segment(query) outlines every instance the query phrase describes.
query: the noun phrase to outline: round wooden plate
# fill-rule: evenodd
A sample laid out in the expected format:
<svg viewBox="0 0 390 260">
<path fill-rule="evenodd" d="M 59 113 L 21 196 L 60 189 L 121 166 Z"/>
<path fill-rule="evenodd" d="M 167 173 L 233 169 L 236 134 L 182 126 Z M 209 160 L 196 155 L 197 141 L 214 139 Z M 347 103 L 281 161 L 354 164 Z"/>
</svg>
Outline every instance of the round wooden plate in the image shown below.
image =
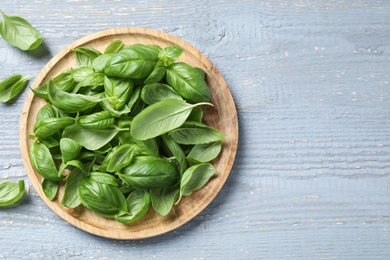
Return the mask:
<svg viewBox="0 0 390 260">
<path fill-rule="evenodd" d="M 76 66 L 75 55 L 70 49 L 82 46 L 88 46 L 103 51 L 113 40 L 123 40 L 127 46 L 136 43 L 159 45 L 163 48 L 169 45 L 178 45 L 185 50 L 178 60 L 203 69 L 206 73 L 206 80 L 211 92 L 211 101 L 215 107 L 204 107 L 204 122 L 208 125 L 216 128 L 226 135 L 220 155 L 212 163 L 216 169 L 216 174 L 203 188 L 182 199 L 180 203 L 174 207 L 167 216 L 162 217 L 151 208 L 145 216 L 135 222 L 125 225 L 114 220 L 100 216 L 82 206 L 72 209 L 67 208 L 61 205 L 61 201 L 63 194 L 64 183 L 61 183 L 57 197 L 52 201 L 48 200 L 44 194 L 41 185 L 41 176 L 34 170 L 29 157 L 29 149 L 32 144 L 31 140 L 27 138 L 27 134 L 33 134 L 32 130 L 39 109 L 48 102 L 36 96 L 30 90 L 28 94 L 23 109 L 20 126 L 20 145 L 23 161 L 30 180 L 37 192 L 47 205 L 57 214 L 71 224 L 83 230 L 99 236 L 118 239 L 138 239 L 155 236 L 173 230 L 187 222 L 203 210 L 214 198 L 225 182 L 231 170 L 237 149 L 238 135 L 238 125 L 236 109 L 232 96 L 222 76 L 215 67 L 202 53 L 186 42 L 178 38 L 163 32 L 150 29 L 129 27 L 105 30 L 90 35 L 76 41 L 61 51 L 51 60 L 46 65 L 35 80 L 32 86 L 34 88 L 46 83 L 64 70 Z"/>
</svg>

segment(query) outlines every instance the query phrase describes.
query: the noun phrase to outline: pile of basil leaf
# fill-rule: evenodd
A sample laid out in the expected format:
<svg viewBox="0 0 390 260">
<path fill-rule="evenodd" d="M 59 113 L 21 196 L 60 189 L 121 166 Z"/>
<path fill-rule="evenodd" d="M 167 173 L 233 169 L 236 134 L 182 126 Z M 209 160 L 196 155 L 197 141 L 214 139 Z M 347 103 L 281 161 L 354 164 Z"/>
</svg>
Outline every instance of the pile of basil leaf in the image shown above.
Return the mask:
<svg viewBox="0 0 390 260">
<path fill-rule="evenodd" d="M 51 102 L 39 110 L 33 130 L 35 134 L 28 137 L 34 141 L 30 149 L 30 156 L 33 167 L 42 177 L 42 189 L 50 201 L 56 197 L 60 181 L 66 181 L 61 204 L 69 208 L 74 208 L 83 205 L 97 214 L 126 224 L 134 221 L 145 215 L 151 206 L 162 216 L 167 215 L 183 196 L 187 196 L 204 186 L 216 171 L 210 161 L 217 157 L 221 150 L 221 141 L 226 137 L 221 132 L 202 123 L 203 112 L 200 105 L 210 106 L 210 92 L 204 78 L 206 72 L 182 62 L 174 62 L 183 52 L 182 48 L 172 45 L 163 49 L 156 45 L 135 44 L 127 47 L 122 41 L 118 40 L 111 43 L 103 53 L 89 47 L 81 47 L 73 49 L 78 67 L 65 70 L 47 83 L 31 90 L 38 96 Z"/>
</svg>

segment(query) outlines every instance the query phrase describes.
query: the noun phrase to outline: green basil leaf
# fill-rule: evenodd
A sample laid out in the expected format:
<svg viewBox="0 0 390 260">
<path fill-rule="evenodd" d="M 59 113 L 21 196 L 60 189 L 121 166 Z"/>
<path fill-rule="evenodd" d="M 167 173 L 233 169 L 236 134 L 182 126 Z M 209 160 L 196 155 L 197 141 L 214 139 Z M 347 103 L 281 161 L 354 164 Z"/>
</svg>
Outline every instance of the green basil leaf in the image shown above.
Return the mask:
<svg viewBox="0 0 390 260">
<path fill-rule="evenodd" d="M 129 164 L 130 164 L 134 156 L 135 146 L 136 145 L 125 144 L 120 147 L 114 152 L 108 165 L 107 166 L 107 171 L 110 172 L 114 172 L 118 171 Z"/>
<path fill-rule="evenodd" d="M 87 109 L 93 106 L 97 103 L 104 100 L 93 96 L 87 96 L 85 95 L 68 93 L 63 91 L 59 88 L 50 80 L 48 86 L 48 92 L 49 98 L 52 104 L 59 109 L 60 109 L 67 113 L 74 113 L 82 111 Z"/>
<path fill-rule="evenodd" d="M 48 137 L 52 135 L 61 129 L 74 124 L 75 123 L 75 119 L 68 117 L 70 118 L 43 118 L 36 122 L 33 127 L 33 130 L 35 134 L 38 138 L 43 139 Z"/>
<path fill-rule="evenodd" d="M 27 75 L 29 76 L 24 77 L 21 75 L 15 75 L 7 78 L 1 82 L 0 83 L 0 102 L 6 102 L 8 101 L 17 95 L 24 87 L 27 81 L 32 75 L 33 74 Z"/>
<path fill-rule="evenodd" d="M 93 181 L 98 182 L 103 184 L 112 185 L 116 187 L 118 187 L 119 186 L 117 182 L 116 177 L 108 173 L 103 172 L 99 172 L 95 171 L 96 172 L 91 172 L 89 177 L 90 177 Z"/>
<path fill-rule="evenodd" d="M 63 71 L 63 73 L 73 73 L 74 81 L 75 82 L 81 82 L 89 75 L 95 73 L 94 69 L 90 67 L 84 66 L 80 66 L 82 67 L 77 67 L 73 68 Z M 76 92 L 71 91 L 74 93 Z"/>
<path fill-rule="evenodd" d="M 70 70 L 70 71 L 62 73 L 53 79 L 53 82 L 61 89 L 66 92 L 70 92 L 72 89 L 75 81 L 73 75 L 73 71 Z M 33 89 L 31 89 L 34 93 L 36 95 L 44 99 L 49 100 L 48 91 L 48 84 L 45 84 Z"/>
<path fill-rule="evenodd" d="M 49 104 L 47 104 L 41 108 L 38 112 L 37 114 L 36 121 L 39 121 L 40 119 L 47 118 L 56 118 L 58 117 L 58 113 L 56 109 L 51 105 Z"/>
<path fill-rule="evenodd" d="M 116 120 L 112 117 L 110 112 L 104 111 L 103 111 L 95 113 L 79 117 L 79 121 L 78 121 L 80 125 L 81 126 L 85 128 L 96 129 L 104 129 L 109 127 L 113 125 L 115 121 Z"/>
<path fill-rule="evenodd" d="M 74 168 L 69 174 L 66 181 L 64 189 L 64 194 L 62 199 L 61 202 L 62 205 L 69 208 L 75 208 L 81 204 L 81 203 L 78 196 L 78 190 L 79 184 L 86 174 L 78 168 Z"/>
<path fill-rule="evenodd" d="M 90 178 L 84 178 L 79 185 L 78 192 L 78 196 L 81 203 L 86 207 L 96 213 L 102 216 L 110 218 L 114 218 L 118 214 L 123 211 L 127 212 L 127 204 L 125 196 L 121 192 L 118 188 L 112 185 L 105 184 L 97 182 Z"/>
<path fill-rule="evenodd" d="M 123 115 L 129 114 L 130 110 L 125 104 L 121 109 L 118 110 L 114 109 L 111 105 L 107 100 L 102 100 L 100 104 L 101 107 L 104 111 L 109 112 L 110 116 L 117 118 Z"/>
<path fill-rule="evenodd" d="M 159 60 L 156 64 L 156 65 L 150 75 L 145 79 L 144 84 L 150 84 L 157 83 L 163 79 L 166 73 L 166 68 L 161 60 Z"/>
<path fill-rule="evenodd" d="M 203 69 L 196 67 L 195 66 L 195 70 L 200 74 L 203 79 L 205 79 L 206 75 L 205 71 Z"/>
<path fill-rule="evenodd" d="M 35 170 L 46 179 L 56 182 L 64 178 L 66 176 L 59 176 L 59 172 L 56 167 L 49 149 L 42 143 L 35 141 L 30 148 L 30 156 L 31 162 Z"/>
<path fill-rule="evenodd" d="M 128 196 L 126 200 L 127 202 L 128 212 L 122 212 L 119 214 L 115 216 L 115 219 L 120 222 L 126 224 L 133 222 L 146 214 L 150 206 L 151 202 L 150 196 L 148 191 L 144 190 L 135 190 Z"/>
<path fill-rule="evenodd" d="M 55 147 L 59 146 L 59 142 L 54 137 L 50 136 L 44 139 L 40 139 L 40 141 L 46 145 L 49 149 Z"/>
<path fill-rule="evenodd" d="M 142 87 L 138 87 L 134 89 L 131 94 L 129 100 L 127 104 L 127 106 L 131 111 L 133 110 L 133 106 L 140 100 L 140 95 Z"/>
<path fill-rule="evenodd" d="M 156 139 L 154 138 L 149 139 L 145 140 L 138 140 L 132 137 L 130 132 L 119 132 L 117 136 L 121 144 L 135 144 L 134 152 L 134 156 L 152 156 L 159 157 L 159 148 Z"/>
<path fill-rule="evenodd" d="M 113 78 L 105 77 L 104 80 L 104 86 L 105 96 L 108 97 L 115 97 L 115 98 L 107 100 L 108 103 L 116 110 L 118 110 L 122 108 L 129 100 L 132 92 L 133 86 L 133 81 L 130 79 L 117 78 Z"/>
<path fill-rule="evenodd" d="M 103 73 L 95 72 L 96 73 L 92 73 L 86 76 L 83 80 L 78 86 L 79 88 L 87 86 L 91 86 L 94 87 L 103 86 L 104 82 L 105 75 Z"/>
<path fill-rule="evenodd" d="M 141 97 L 143 101 L 149 105 L 151 105 L 163 100 L 168 99 L 173 99 L 182 100 L 184 99 L 169 86 L 165 84 L 158 83 L 154 83 L 156 84 L 145 85 L 142 90 L 141 93 Z"/>
<path fill-rule="evenodd" d="M 69 138 L 75 141 L 84 147 L 89 150 L 96 150 L 102 147 L 111 141 L 121 129 L 116 127 L 112 127 L 105 129 L 91 129 L 83 127 L 76 123 L 73 125 L 64 129 L 63 137 Z"/>
<path fill-rule="evenodd" d="M 124 48 L 125 46 L 125 45 L 122 41 L 118 40 L 116 40 L 107 46 L 104 52 L 104 54 L 114 54 L 118 52 Z"/>
<path fill-rule="evenodd" d="M 194 107 L 200 105 L 205 104 L 209 105 L 210 103 L 189 104 L 184 101 L 180 100 L 170 99 L 166 99 L 152 105 L 146 108 L 134 117 L 131 127 L 131 135 L 135 138 L 140 140 L 144 140 L 152 138 L 161 135 L 170 131 L 182 125 L 188 117 Z"/>
<path fill-rule="evenodd" d="M 7 206 L 12 204 L 19 200 L 23 195 L 25 189 L 25 185 L 23 180 L 21 180 L 17 183 L 12 181 L 6 180 L 0 182 L 0 206 Z"/>
<path fill-rule="evenodd" d="M 220 141 L 224 139 L 225 139 L 225 135 L 224 135 L 219 131 L 216 129 L 209 127 L 180 128 L 176 129 L 169 133 L 169 134 L 177 143 L 182 144 L 203 144 L 207 143 Z"/>
<path fill-rule="evenodd" d="M 80 145 L 75 141 L 71 139 L 67 138 L 61 138 L 60 143 L 60 148 L 62 155 L 62 160 L 65 162 L 76 159 L 79 155 L 82 148 L 82 146 Z"/>
<path fill-rule="evenodd" d="M 104 54 L 99 56 L 92 61 L 91 67 L 97 72 L 103 73 L 105 68 L 105 65 L 110 58 L 115 54 L 112 53 L 108 53 L 110 54 Z"/>
<path fill-rule="evenodd" d="M 154 68 L 158 60 L 158 54 L 153 50 L 149 47 L 145 45 L 134 45 L 124 49 L 113 55 L 111 59 L 107 63 L 105 69 L 105 74 L 109 76 L 128 78 L 141 79 L 146 77 L 150 75 Z"/>
<path fill-rule="evenodd" d="M 167 67 L 166 80 L 169 85 L 178 93 L 185 99 L 191 102 L 208 102 L 210 99 L 210 92 L 206 83 L 203 78 L 196 69 L 189 65 L 185 63 L 180 62 L 178 63 L 174 63 Z"/>
<path fill-rule="evenodd" d="M 76 54 L 76 61 L 78 66 L 90 66 L 92 65 L 92 61 L 99 56 L 103 54 L 102 53 L 90 47 L 79 47 L 75 49 L 70 49 L 70 51 L 74 51 Z"/>
<path fill-rule="evenodd" d="M 191 121 L 200 122 L 200 123 L 202 122 L 203 114 L 203 110 L 199 107 L 195 107 L 191 112 L 188 118 L 187 117 L 187 121 Z"/>
<path fill-rule="evenodd" d="M 172 45 L 165 48 L 160 52 L 158 56 L 161 61 L 163 62 L 164 66 L 168 67 L 169 66 L 176 61 L 176 60 L 184 51 L 181 47 L 174 45 Z"/>
<path fill-rule="evenodd" d="M 221 141 L 215 141 L 217 142 L 213 142 L 204 144 L 198 144 L 194 146 L 189 154 L 188 153 L 187 160 L 190 162 L 194 164 L 200 164 L 198 163 L 208 162 L 216 158 L 220 152 L 221 150 Z"/>
<path fill-rule="evenodd" d="M 42 42 L 42 36 L 31 24 L 21 17 L 17 16 L 9 16 L 5 14 L 0 10 L 4 18 L 0 22 L 0 33 L 3 39 L 10 44 L 24 51 L 36 49 Z"/>
<path fill-rule="evenodd" d="M 169 136 L 167 135 L 162 135 L 164 143 L 167 147 L 173 156 L 178 160 L 180 167 L 179 171 L 181 175 L 187 168 L 187 164 L 186 157 L 183 151 L 179 145 Z"/>
<path fill-rule="evenodd" d="M 130 164 L 122 169 L 116 173 L 124 182 L 135 188 L 142 189 L 152 189 L 161 188 L 170 185 L 178 179 L 178 174 L 174 165 L 164 159 L 150 156 L 141 156 L 137 157 L 134 157 Z"/>
<path fill-rule="evenodd" d="M 172 187 L 167 187 L 159 189 L 151 190 L 150 192 L 151 202 L 154 209 L 154 210 L 162 216 L 166 216 L 171 210 L 174 204 L 176 199 L 178 198 L 180 187 L 181 186 L 177 185 Z"/>
<path fill-rule="evenodd" d="M 42 176 L 41 182 L 42 188 L 44 193 L 49 200 L 53 200 L 57 194 L 59 186 L 59 182 L 57 180 L 56 182 L 48 180 L 43 177 Z"/>
<path fill-rule="evenodd" d="M 107 171 L 107 167 L 113 155 L 118 148 L 119 150 L 119 146 L 115 146 L 113 149 L 108 152 L 100 166 L 95 170 L 102 172 L 106 172 Z"/>
</svg>

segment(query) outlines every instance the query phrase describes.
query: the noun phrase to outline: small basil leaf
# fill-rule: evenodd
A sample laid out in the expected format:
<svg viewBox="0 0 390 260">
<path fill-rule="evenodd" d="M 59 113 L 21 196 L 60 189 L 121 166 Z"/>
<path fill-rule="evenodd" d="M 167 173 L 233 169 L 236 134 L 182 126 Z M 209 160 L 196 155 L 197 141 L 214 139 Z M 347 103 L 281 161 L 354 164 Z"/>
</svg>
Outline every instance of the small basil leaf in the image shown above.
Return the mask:
<svg viewBox="0 0 390 260">
<path fill-rule="evenodd" d="M 180 187 L 181 186 L 177 185 L 172 187 L 167 187 L 159 189 L 151 190 L 150 192 L 151 202 L 154 209 L 154 210 L 162 216 L 166 216 L 171 210 L 174 204 L 176 199 L 178 198 Z"/>
<path fill-rule="evenodd" d="M 172 45 L 165 48 L 160 52 L 158 56 L 161 61 L 163 62 L 164 66 L 168 67 L 169 66 L 176 61 L 176 60 L 184 51 L 181 47 L 174 45 Z"/>
<path fill-rule="evenodd" d="M 35 134 L 38 138 L 43 139 L 48 137 L 52 135 L 61 129 L 74 124 L 75 123 L 75 119 L 69 117 L 67 118 L 43 118 L 39 120 L 34 124 L 33 129 L 33 130 Z"/>
<path fill-rule="evenodd" d="M 14 97 L 23 89 L 25 85 L 27 80 L 33 75 L 31 74 L 25 77 L 21 75 L 15 75 L 7 78 L 1 82 L 0 83 L 0 102 L 6 102 L 13 98 Z"/>
<path fill-rule="evenodd" d="M 58 117 L 58 115 L 57 111 L 52 105 L 48 104 L 47 104 L 41 108 L 38 112 L 37 114 L 36 121 L 39 121 L 40 119 L 47 118 L 54 118 Z"/>
<path fill-rule="evenodd" d="M 68 161 L 76 159 L 79 155 L 82 148 L 82 146 L 80 145 L 75 141 L 71 139 L 67 138 L 61 138 L 60 143 L 60 149 L 62 154 L 62 158 L 64 162 L 68 162 Z"/>
<path fill-rule="evenodd" d="M 203 144 L 198 144 L 194 146 L 189 154 L 188 153 L 187 160 L 190 162 L 194 164 L 202 163 L 204 162 L 208 162 L 216 158 L 220 152 L 221 150 L 221 141 L 216 141 L 218 142 L 214 142 Z"/>
<path fill-rule="evenodd" d="M 104 111 L 109 112 L 110 116 L 113 117 L 117 118 L 123 115 L 129 114 L 130 110 L 125 104 L 121 109 L 118 110 L 114 109 L 111 105 L 107 100 L 102 100 L 100 104 L 101 107 Z"/>
<path fill-rule="evenodd" d="M 104 54 L 100 56 L 99 56 L 92 61 L 91 67 L 97 72 L 103 73 L 104 71 L 105 65 L 110 58 L 115 54 L 111 53 L 108 53 L 110 54 Z"/>
<path fill-rule="evenodd" d="M 49 200 L 53 200 L 57 194 L 59 186 L 59 182 L 57 180 L 56 182 L 48 180 L 42 177 L 41 183 L 43 191 L 46 196 Z"/>
<path fill-rule="evenodd" d="M 112 117 L 110 112 L 104 111 L 103 111 L 95 113 L 79 117 L 79 121 L 78 121 L 80 125 L 81 126 L 85 128 L 96 129 L 104 129 L 109 127 L 113 125 L 115 121 L 116 120 Z"/>
<path fill-rule="evenodd" d="M 127 106 L 131 111 L 133 110 L 133 106 L 137 103 L 138 100 L 140 100 L 141 87 L 138 87 L 134 89 L 131 94 L 129 100 L 127 104 Z"/>
<path fill-rule="evenodd" d="M 93 73 L 92 73 L 86 76 L 83 80 L 78 86 L 79 88 L 83 87 L 88 86 L 94 87 L 103 86 L 104 82 L 104 74 L 97 72 Z"/>
<path fill-rule="evenodd" d="M 107 46 L 104 52 L 104 54 L 114 54 L 118 52 L 124 48 L 125 46 L 125 45 L 122 41 L 118 40 L 116 40 L 111 43 L 111 44 Z"/>
<path fill-rule="evenodd" d="M 149 76 L 145 79 L 144 84 L 150 84 L 157 83 L 163 79 L 166 73 L 166 68 L 161 60 L 159 60 L 156 64 L 155 68 L 153 70 Z"/>
<path fill-rule="evenodd" d="M 44 139 L 40 139 L 40 141 L 46 145 L 49 149 L 54 147 L 58 147 L 59 146 L 59 142 L 52 136 L 50 136 Z"/>
<path fill-rule="evenodd" d="M 171 137 L 167 135 L 162 135 L 164 144 L 168 147 L 169 150 L 172 154 L 178 161 L 180 165 L 180 174 L 182 174 L 187 168 L 186 156 L 181 148 Z"/>
<path fill-rule="evenodd" d="M 42 35 L 27 21 L 21 17 L 17 16 L 9 16 L 5 14 L 0 10 L 4 18 L 0 22 L 0 33 L 3 39 L 10 44 L 24 51 L 36 49 L 42 42 Z"/>
<path fill-rule="evenodd" d="M 133 86 L 133 81 L 130 79 L 114 78 L 104 77 L 104 86 L 105 96 L 108 97 L 115 97 L 112 99 L 107 100 L 107 101 L 115 110 L 119 110 L 120 109 L 127 103 L 130 98 L 132 92 Z"/>
<path fill-rule="evenodd" d="M 187 117 L 187 121 L 191 121 L 200 122 L 200 123 L 202 122 L 203 114 L 203 110 L 199 107 L 195 107 L 191 112 L 188 118 Z"/>
<path fill-rule="evenodd" d="M 149 105 L 155 104 L 156 103 L 165 99 L 173 99 L 182 100 L 184 99 L 169 86 L 165 84 L 158 83 L 154 83 L 156 84 L 145 85 L 142 90 L 141 93 L 141 97 L 143 101 Z"/>
<path fill-rule="evenodd" d="M 12 204 L 19 200 L 23 195 L 25 189 L 25 185 L 23 180 L 21 180 L 17 183 L 12 181 L 6 180 L 0 182 L 0 206 L 7 206 Z"/>
<path fill-rule="evenodd" d="M 64 178 L 66 176 L 59 176 L 59 174 L 54 162 L 51 154 L 49 150 L 44 144 L 37 141 L 35 141 L 30 148 L 30 158 L 33 166 L 36 171 L 46 179 L 56 182 Z"/>
<path fill-rule="evenodd" d="M 74 51 L 76 54 L 76 61 L 78 66 L 90 66 L 92 65 L 92 61 L 99 56 L 102 55 L 99 51 L 90 47 L 79 47 L 75 49 L 70 49 L 70 51 Z"/>
<path fill-rule="evenodd" d="M 89 177 L 94 181 L 97 182 L 104 184 L 111 185 L 118 187 L 119 186 L 117 182 L 116 177 L 110 174 L 102 172 L 97 172 L 91 172 Z"/>
<path fill-rule="evenodd" d="M 127 201 L 127 205 L 128 211 L 126 212 L 122 212 L 119 214 L 115 216 L 115 219 L 120 222 L 126 224 L 133 222 L 146 214 L 151 204 L 151 201 L 150 196 L 148 191 L 144 190 L 136 190 L 131 193 L 130 194 L 126 200 Z"/>
<path fill-rule="evenodd" d="M 86 174 L 78 168 L 74 168 L 69 174 L 65 184 L 64 193 L 61 203 L 64 206 L 70 208 L 74 208 L 80 205 L 81 203 L 78 196 L 78 190 L 79 184 Z"/>
<path fill-rule="evenodd" d="M 202 144 L 219 141 L 225 139 L 225 135 L 224 135 L 219 131 L 216 129 L 209 127 L 197 127 L 193 128 L 179 128 L 174 130 L 169 134 L 177 143 L 182 144 Z"/>
<path fill-rule="evenodd" d="M 75 82 L 81 82 L 89 75 L 95 73 L 95 71 L 91 68 L 86 66 L 83 66 L 79 67 L 73 68 L 63 71 L 63 73 L 73 73 L 74 81 Z"/>
</svg>

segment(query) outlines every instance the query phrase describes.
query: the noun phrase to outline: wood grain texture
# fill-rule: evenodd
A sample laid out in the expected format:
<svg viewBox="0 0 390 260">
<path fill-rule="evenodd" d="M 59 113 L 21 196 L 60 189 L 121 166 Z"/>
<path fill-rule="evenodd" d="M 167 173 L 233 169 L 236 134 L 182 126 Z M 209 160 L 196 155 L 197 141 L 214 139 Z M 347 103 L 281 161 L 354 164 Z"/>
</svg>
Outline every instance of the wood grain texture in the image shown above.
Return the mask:
<svg viewBox="0 0 390 260">
<path fill-rule="evenodd" d="M 21 72 L 38 74 L 46 63 L 58 52 L 79 38 L 104 29 L 120 27 L 145 27 L 163 31 L 183 39 L 205 54 L 220 71 L 231 91 L 237 107 L 240 129 L 239 147 L 233 170 L 217 197 L 196 217 L 175 231 L 149 239 L 121 241 L 95 237 L 68 224 L 47 207 L 32 187 L 22 200 L 13 206 L 0 209 L 0 257 L 7 259 L 205 259 L 390 259 L 389 239 L 390 221 L 389 196 L 390 170 L 390 121 L 389 79 L 390 73 L 390 5 L 389 1 L 354 0 L 336 1 L 331 0 L 207 1 L 174 0 L 170 1 L 38 0 L 2 1 L 1 9 L 6 13 L 24 16 L 43 34 L 45 45 L 40 49 L 24 53 L 0 40 L 0 58 L 3 78 Z M 18 130 L 23 104 L 28 92 L 26 88 L 21 95 L 7 104 L 0 104 L 0 119 L 3 126 L 0 130 L 0 178 L 15 180 L 23 179 L 29 184 L 19 151 Z"/>
</svg>

